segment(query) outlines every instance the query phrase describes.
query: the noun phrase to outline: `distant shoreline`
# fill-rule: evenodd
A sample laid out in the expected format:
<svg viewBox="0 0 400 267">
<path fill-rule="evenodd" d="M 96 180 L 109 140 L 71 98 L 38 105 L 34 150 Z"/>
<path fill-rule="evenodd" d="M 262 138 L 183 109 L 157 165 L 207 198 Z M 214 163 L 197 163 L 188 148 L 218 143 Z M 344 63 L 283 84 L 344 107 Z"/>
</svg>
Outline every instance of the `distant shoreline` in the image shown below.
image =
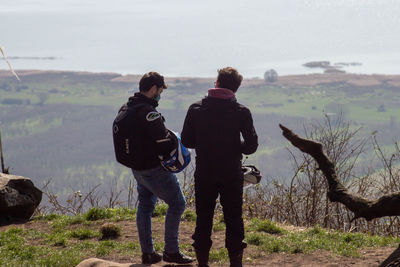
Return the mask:
<svg viewBox="0 0 400 267">
<path fill-rule="evenodd" d="M 400 75 L 366 74 L 338 73 L 316 73 L 312 74 L 299 74 L 278 76 L 278 80 L 275 82 L 269 83 L 260 78 L 245 78 L 242 85 L 243 87 L 250 86 L 260 86 L 264 85 L 277 86 L 313 86 L 321 84 L 339 83 L 362 87 L 371 86 L 397 87 L 400 88 Z M 124 75 L 113 72 L 100 72 L 48 70 L 18 70 L 17 68 L 16 72 L 23 83 L 23 78 L 27 76 L 36 75 L 60 74 L 61 75 L 76 75 L 101 78 L 112 82 L 137 83 L 143 74 L 130 74 Z M 166 76 L 167 83 L 173 83 L 178 80 L 181 81 L 189 81 L 208 84 L 212 83 L 215 79 L 215 77 L 176 77 Z M 0 78 L 13 77 L 11 71 L 4 69 L 0 69 Z"/>
<path fill-rule="evenodd" d="M 47 57 L 42 57 L 26 56 L 8 56 L 7 58 L 10 60 L 54 60 L 61 59 L 63 58 L 51 56 Z"/>
</svg>

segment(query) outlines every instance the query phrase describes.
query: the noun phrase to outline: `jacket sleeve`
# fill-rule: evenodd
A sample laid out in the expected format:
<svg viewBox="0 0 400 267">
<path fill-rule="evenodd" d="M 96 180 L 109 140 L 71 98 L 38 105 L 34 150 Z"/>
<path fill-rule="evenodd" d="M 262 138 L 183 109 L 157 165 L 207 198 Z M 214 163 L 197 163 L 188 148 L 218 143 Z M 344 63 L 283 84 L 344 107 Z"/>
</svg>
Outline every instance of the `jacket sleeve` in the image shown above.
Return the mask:
<svg viewBox="0 0 400 267">
<path fill-rule="evenodd" d="M 188 110 L 184 123 L 184 125 L 181 134 L 181 140 L 183 145 L 188 148 L 195 148 L 196 146 L 195 132 L 194 121 L 194 114 L 193 106 L 191 106 Z"/>
<path fill-rule="evenodd" d="M 165 159 L 169 159 L 171 151 L 175 150 L 176 144 L 175 139 L 171 135 L 167 129 L 164 124 L 164 118 L 160 113 L 153 109 L 149 109 L 144 112 L 145 119 L 144 117 L 144 125 L 151 141 L 156 144 L 157 153 L 160 159 L 160 160 Z"/>
<path fill-rule="evenodd" d="M 255 128 L 254 128 L 252 116 L 249 110 L 246 108 L 243 113 L 242 122 L 241 133 L 244 140 L 242 141 L 241 146 L 242 153 L 248 155 L 253 153 L 257 150 L 258 144 L 258 137 Z"/>
</svg>

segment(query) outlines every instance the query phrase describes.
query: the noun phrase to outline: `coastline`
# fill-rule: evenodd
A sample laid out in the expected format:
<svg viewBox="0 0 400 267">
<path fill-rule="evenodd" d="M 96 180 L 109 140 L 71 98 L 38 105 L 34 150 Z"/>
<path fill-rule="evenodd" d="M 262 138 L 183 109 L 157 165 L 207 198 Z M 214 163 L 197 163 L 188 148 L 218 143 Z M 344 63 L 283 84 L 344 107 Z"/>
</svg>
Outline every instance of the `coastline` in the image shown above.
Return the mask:
<svg viewBox="0 0 400 267">
<path fill-rule="evenodd" d="M 244 78 L 242 86 L 244 87 L 268 85 L 271 86 L 315 86 L 321 84 L 348 84 L 349 86 L 362 87 L 379 86 L 400 88 L 400 75 L 395 75 L 391 74 L 387 75 L 379 74 L 365 74 L 343 73 L 314 73 L 312 74 L 300 74 L 279 76 L 277 82 L 266 82 L 260 78 Z M 17 68 L 16 72 L 21 79 L 22 83 L 24 77 L 50 75 L 78 75 L 83 78 L 86 77 L 94 77 L 111 82 L 131 83 L 135 83 L 139 81 L 142 75 L 143 74 L 130 74 L 124 75 L 113 72 L 102 72 L 49 70 L 18 70 Z M 208 84 L 214 82 L 215 77 L 177 77 L 165 76 L 166 82 L 172 84 L 176 82 L 194 82 L 202 84 Z M 11 71 L 6 69 L 0 69 L 0 79 L 5 78 L 14 77 Z"/>
</svg>

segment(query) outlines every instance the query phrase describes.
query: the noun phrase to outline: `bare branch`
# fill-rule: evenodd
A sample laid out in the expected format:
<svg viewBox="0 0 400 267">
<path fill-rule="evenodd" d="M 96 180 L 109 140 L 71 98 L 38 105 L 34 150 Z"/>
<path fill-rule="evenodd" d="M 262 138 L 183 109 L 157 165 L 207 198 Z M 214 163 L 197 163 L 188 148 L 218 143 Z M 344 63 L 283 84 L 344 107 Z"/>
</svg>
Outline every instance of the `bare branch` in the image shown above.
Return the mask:
<svg viewBox="0 0 400 267">
<path fill-rule="evenodd" d="M 352 221 L 358 218 L 364 218 L 369 221 L 375 218 L 400 215 L 400 192 L 397 192 L 385 195 L 376 200 L 370 200 L 359 196 L 355 194 L 349 193 L 348 189 L 338 180 L 334 165 L 325 153 L 324 153 L 322 144 L 311 140 L 302 138 L 293 133 L 291 130 L 280 124 L 283 136 L 304 153 L 311 155 L 317 163 L 327 180 L 329 188 L 328 195 L 329 200 L 333 202 L 338 202 L 343 204 L 356 215 L 355 216 Z"/>
</svg>

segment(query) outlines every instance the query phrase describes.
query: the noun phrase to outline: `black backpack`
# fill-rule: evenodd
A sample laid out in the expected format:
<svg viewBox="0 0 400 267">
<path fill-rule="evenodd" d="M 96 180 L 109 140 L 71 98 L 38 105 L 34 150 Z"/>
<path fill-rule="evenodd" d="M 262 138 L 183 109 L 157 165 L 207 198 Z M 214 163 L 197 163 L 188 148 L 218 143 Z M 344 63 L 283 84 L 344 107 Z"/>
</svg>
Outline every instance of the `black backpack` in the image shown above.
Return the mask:
<svg viewBox="0 0 400 267">
<path fill-rule="evenodd" d="M 118 162 L 127 167 L 133 168 L 134 155 L 133 150 L 134 150 L 133 143 L 135 125 L 134 114 L 136 112 L 142 107 L 147 105 L 143 103 L 139 103 L 135 105 L 131 105 L 128 101 L 128 103 L 123 105 L 119 110 L 117 115 L 113 122 L 113 139 L 115 155 Z"/>
</svg>

